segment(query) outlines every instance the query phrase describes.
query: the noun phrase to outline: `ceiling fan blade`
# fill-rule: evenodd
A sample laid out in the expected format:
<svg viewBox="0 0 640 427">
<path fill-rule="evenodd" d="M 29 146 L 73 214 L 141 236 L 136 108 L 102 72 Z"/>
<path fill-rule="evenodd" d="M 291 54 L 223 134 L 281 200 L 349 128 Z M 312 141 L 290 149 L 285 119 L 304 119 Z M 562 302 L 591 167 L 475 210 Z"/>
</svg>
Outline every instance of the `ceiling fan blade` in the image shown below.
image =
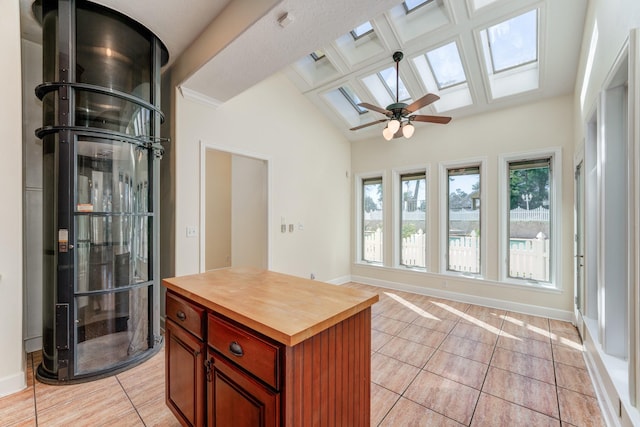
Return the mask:
<svg viewBox="0 0 640 427">
<path fill-rule="evenodd" d="M 351 128 L 352 131 L 357 130 L 373 125 L 387 121 L 387 119 L 382 119 L 380 120 L 379 120 L 365 124 Z"/>
<path fill-rule="evenodd" d="M 374 105 L 364 102 L 363 103 L 359 103 L 358 105 L 367 109 L 370 110 L 378 112 L 387 116 L 391 116 L 393 113 L 390 111 Z"/>
<path fill-rule="evenodd" d="M 450 122 L 452 118 L 450 117 L 443 116 L 421 115 L 413 115 L 408 118 L 412 121 L 427 122 L 441 124 L 446 124 Z"/>
<path fill-rule="evenodd" d="M 411 104 L 404 109 L 409 113 L 416 111 L 440 99 L 440 96 L 430 93 L 428 93 Z"/>
</svg>

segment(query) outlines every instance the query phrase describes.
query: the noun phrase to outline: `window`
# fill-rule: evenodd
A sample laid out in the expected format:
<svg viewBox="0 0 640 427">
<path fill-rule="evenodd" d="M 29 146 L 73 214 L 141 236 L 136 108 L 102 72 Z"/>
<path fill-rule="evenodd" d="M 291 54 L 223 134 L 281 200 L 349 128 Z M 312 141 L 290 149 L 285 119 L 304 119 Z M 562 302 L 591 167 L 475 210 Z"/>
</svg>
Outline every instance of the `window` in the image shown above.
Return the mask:
<svg viewBox="0 0 640 427">
<path fill-rule="evenodd" d="M 427 52 L 426 55 L 430 68 L 435 78 L 439 90 L 454 86 L 466 82 L 466 77 L 457 47 L 456 41 Z"/>
<path fill-rule="evenodd" d="M 363 114 L 369 111 L 358 105 L 362 102 L 359 98 L 349 87 L 343 86 L 338 89 L 342 94 L 349 102 L 352 106 L 359 114 Z"/>
<path fill-rule="evenodd" d="M 404 0 L 403 5 L 407 14 L 422 6 L 427 4 L 433 1 L 434 0 Z"/>
<path fill-rule="evenodd" d="M 446 168 L 447 216 L 447 262 L 446 271 L 476 274 L 481 274 L 481 220 L 480 165 L 458 168 Z"/>
<path fill-rule="evenodd" d="M 426 174 L 423 172 L 400 175 L 400 219 L 400 264 L 407 267 L 418 268 L 426 268 L 426 200 L 425 196 L 426 192 Z"/>
<path fill-rule="evenodd" d="M 410 95 L 404 84 L 402 80 L 397 74 L 395 67 L 390 67 L 383 70 L 378 73 L 379 78 L 384 84 L 391 95 L 391 96 L 395 103 L 396 93 L 396 88 L 398 88 L 398 98 L 399 102 L 404 102 L 410 99 Z M 398 84 L 396 86 L 396 79 Z"/>
<path fill-rule="evenodd" d="M 491 54 L 492 65 L 494 74 L 529 63 L 537 61 L 537 8 L 526 13 L 487 28 L 489 49 Z"/>
<path fill-rule="evenodd" d="M 372 178 L 367 178 L 362 180 L 362 260 L 366 262 L 377 263 L 382 263 L 383 259 L 383 182 L 382 177 L 376 177 Z"/>
<path fill-rule="evenodd" d="M 507 222 L 508 226 L 508 262 L 507 277 L 542 282 L 550 282 L 550 261 L 552 257 L 550 244 L 552 233 L 550 218 L 551 207 L 551 181 L 552 177 L 551 158 L 547 157 L 541 159 L 508 162 L 508 201 L 509 213 Z"/>
<path fill-rule="evenodd" d="M 374 31 L 372 26 L 370 22 L 368 21 L 365 22 L 354 29 L 350 31 L 350 33 L 354 40 L 357 40 L 368 34 L 372 33 Z"/>
<path fill-rule="evenodd" d="M 499 266 L 501 281 L 517 284 L 560 289 L 562 283 L 557 279 L 562 277 L 562 265 L 560 261 L 562 232 L 560 219 L 562 175 L 560 166 L 562 162 L 560 147 L 547 150 L 500 156 L 499 170 L 500 184 L 500 232 L 499 245 L 501 262 Z"/>
</svg>

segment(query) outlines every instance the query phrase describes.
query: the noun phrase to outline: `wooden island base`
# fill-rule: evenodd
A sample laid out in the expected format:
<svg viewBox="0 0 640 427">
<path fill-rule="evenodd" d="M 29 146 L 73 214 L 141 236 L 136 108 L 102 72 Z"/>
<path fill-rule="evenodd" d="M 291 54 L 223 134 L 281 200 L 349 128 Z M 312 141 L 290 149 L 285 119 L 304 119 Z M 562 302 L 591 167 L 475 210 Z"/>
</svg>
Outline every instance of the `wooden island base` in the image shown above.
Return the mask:
<svg viewBox="0 0 640 427">
<path fill-rule="evenodd" d="M 345 288 L 263 270 L 231 268 L 163 280 L 167 289 L 166 314 L 166 403 L 183 425 L 203 426 L 301 426 L 305 425 L 340 426 L 370 426 L 371 305 L 379 299 L 376 294 L 350 288 Z"/>
</svg>

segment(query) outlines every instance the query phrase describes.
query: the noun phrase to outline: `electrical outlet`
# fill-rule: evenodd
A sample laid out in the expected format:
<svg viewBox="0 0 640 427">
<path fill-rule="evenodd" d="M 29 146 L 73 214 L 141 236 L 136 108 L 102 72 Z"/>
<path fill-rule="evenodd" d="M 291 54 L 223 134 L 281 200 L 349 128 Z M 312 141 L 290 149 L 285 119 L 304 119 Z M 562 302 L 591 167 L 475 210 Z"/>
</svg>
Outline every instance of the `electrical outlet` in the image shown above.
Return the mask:
<svg viewBox="0 0 640 427">
<path fill-rule="evenodd" d="M 313 280 L 315 280 L 315 274 L 313 273 L 310 274 L 310 279 Z"/>
</svg>

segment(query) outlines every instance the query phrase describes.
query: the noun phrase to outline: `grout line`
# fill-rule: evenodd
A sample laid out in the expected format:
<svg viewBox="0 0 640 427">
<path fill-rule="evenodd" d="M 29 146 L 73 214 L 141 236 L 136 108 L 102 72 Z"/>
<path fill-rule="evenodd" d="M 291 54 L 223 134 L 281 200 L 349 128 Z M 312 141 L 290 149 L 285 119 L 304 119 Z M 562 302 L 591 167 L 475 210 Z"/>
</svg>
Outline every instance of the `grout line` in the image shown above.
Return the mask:
<svg viewBox="0 0 640 427">
<path fill-rule="evenodd" d="M 146 424 L 133 401 L 131 399 L 119 378 L 118 375 L 115 375 L 116 380 L 122 389 L 135 411 L 143 425 L 146 427 Z"/>
<path fill-rule="evenodd" d="M 32 373 L 32 377 L 31 379 L 33 383 L 32 385 L 33 389 L 33 394 L 34 412 L 36 427 L 38 426 L 38 413 L 37 409 L 36 388 L 36 379 L 35 375 L 36 375 L 34 364 L 33 355 L 33 353 L 29 353 L 28 356 L 30 360 L 31 367 Z"/>
</svg>

